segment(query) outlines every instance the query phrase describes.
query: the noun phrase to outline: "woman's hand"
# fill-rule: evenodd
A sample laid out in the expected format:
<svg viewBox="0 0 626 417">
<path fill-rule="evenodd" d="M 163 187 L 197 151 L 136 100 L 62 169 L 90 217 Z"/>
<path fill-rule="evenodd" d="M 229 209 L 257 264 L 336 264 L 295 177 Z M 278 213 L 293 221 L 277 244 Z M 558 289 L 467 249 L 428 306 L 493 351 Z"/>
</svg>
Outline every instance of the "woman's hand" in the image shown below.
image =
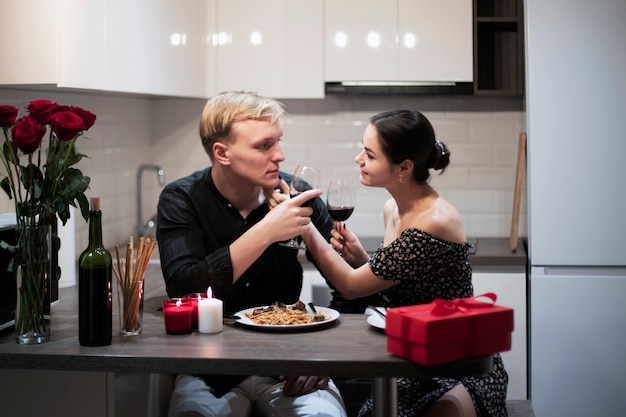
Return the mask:
<svg viewBox="0 0 626 417">
<path fill-rule="evenodd" d="M 331 234 L 330 244 L 352 267 L 356 268 L 364 264 L 369 260 L 369 256 L 362 246 L 358 238 L 350 230 L 346 228 L 344 222 L 335 222 Z"/>
</svg>

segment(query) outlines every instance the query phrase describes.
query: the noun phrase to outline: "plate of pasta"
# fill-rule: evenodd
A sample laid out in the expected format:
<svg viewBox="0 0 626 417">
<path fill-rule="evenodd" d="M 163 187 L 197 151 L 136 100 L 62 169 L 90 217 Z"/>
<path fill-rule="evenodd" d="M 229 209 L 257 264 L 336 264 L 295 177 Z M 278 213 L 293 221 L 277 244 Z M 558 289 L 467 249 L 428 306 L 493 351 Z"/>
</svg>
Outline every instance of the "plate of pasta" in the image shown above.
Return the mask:
<svg viewBox="0 0 626 417">
<path fill-rule="evenodd" d="M 241 310 L 235 314 L 240 318 L 235 322 L 239 325 L 257 330 L 270 331 L 298 331 L 313 330 L 327 325 L 339 319 L 340 313 L 334 309 L 315 306 L 317 314 L 307 311 L 306 306 L 299 301 L 293 305 L 286 305 L 278 302 L 268 306 L 263 306 Z"/>
</svg>

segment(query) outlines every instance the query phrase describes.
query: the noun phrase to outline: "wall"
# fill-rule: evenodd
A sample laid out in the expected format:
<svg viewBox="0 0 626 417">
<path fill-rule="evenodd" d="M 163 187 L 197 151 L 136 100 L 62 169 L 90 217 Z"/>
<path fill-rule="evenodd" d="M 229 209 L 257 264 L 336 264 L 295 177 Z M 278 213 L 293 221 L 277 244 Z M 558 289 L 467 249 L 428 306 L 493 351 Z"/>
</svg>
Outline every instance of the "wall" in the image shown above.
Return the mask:
<svg viewBox="0 0 626 417">
<path fill-rule="evenodd" d="M 395 108 L 412 107 L 424 112 L 434 125 L 437 135 L 451 150 L 452 162 L 444 175 L 433 177 L 432 184 L 460 210 L 469 236 L 504 237 L 510 233 L 518 138 L 519 133 L 525 128 L 525 112 L 523 99 L 448 96 L 434 97 L 380 97 L 370 96 L 348 97 L 330 96 L 322 100 L 284 100 L 289 116 L 285 122 L 282 146 L 287 159 L 280 167 L 289 172 L 299 163 L 307 163 L 320 167 L 323 172 L 323 184 L 333 177 L 353 178 L 358 183 L 358 169 L 352 158 L 360 151 L 362 134 L 369 117 L 378 112 Z M 201 147 L 198 135 L 198 122 L 205 100 L 179 99 L 159 99 L 135 96 L 91 94 L 55 91 L 0 89 L 0 103 L 25 108 L 30 100 L 45 98 L 63 104 L 80 106 L 97 114 L 97 122 L 87 133 L 89 140 L 81 139 L 77 148 L 90 157 L 78 165 L 92 179 L 88 196 L 102 196 L 105 245 L 110 246 L 126 242 L 136 229 L 136 173 L 140 163 L 156 163 L 165 170 L 167 182 L 206 166 L 209 159 Z M 381 206 L 388 196 L 384 190 L 371 189 L 358 185 L 357 209 L 347 223 L 360 236 L 380 236 L 382 232 Z M 142 179 L 144 220 L 154 214 L 160 188 L 155 174 L 147 170 Z M 75 224 L 77 253 L 87 245 L 87 225 L 78 212 Z M 2 193 L 0 197 L 0 212 L 14 212 L 13 203 Z M 520 222 L 520 235 L 526 236 L 525 189 Z"/>
<path fill-rule="evenodd" d="M 522 99 L 466 97 L 377 97 L 369 96 L 349 97 L 330 96 L 322 100 L 284 100 L 289 116 L 284 125 L 284 135 L 281 145 L 287 158 L 280 168 L 290 172 L 298 163 L 307 163 L 321 168 L 323 173 L 322 185 L 332 178 L 352 178 L 358 185 L 358 166 L 352 161 L 361 148 L 362 135 L 369 117 L 378 112 L 396 108 L 411 107 L 424 112 L 434 125 L 437 136 L 451 149 L 452 161 L 445 174 L 433 176 L 431 183 L 460 210 L 469 236 L 506 237 L 510 234 L 519 133 L 525 128 L 525 113 Z M 199 115 L 205 102 L 187 101 L 159 101 L 155 102 L 155 159 L 166 169 L 168 178 L 176 178 L 186 174 L 193 168 L 205 167 L 208 160 L 200 145 L 197 130 Z M 360 236 L 381 236 L 383 231 L 381 208 L 388 195 L 384 190 L 364 187 L 359 184 L 356 210 L 347 223 Z M 524 189 L 520 222 L 520 235 L 525 236 L 526 224 L 525 195 Z"/>
</svg>

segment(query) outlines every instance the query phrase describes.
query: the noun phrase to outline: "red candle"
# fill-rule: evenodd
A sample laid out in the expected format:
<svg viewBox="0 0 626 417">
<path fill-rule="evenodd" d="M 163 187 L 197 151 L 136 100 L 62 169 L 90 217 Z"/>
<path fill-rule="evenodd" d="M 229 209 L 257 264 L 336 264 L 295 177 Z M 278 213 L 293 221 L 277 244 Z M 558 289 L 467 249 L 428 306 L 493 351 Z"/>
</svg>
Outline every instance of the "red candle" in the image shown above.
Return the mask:
<svg viewBox="0 0 626 417">
<path fill-rule="evenodd" d="M 192 332 L 193 305 L 191 301 L 187 299 L 176 298 L 163 301 L 163 308 L 166 333 L 174 335 L 188 334 Z"/>
<path fill-rule="evenodd" d="M 191 301 L 193 305 L 193 309 L 192 328 L 194 329 L 198 329 L 198 302 L 203 299 L 207 298 L 207 293 L 192 293 L 190 294 L 186 294 L 183 299 Z"/>
</svg>

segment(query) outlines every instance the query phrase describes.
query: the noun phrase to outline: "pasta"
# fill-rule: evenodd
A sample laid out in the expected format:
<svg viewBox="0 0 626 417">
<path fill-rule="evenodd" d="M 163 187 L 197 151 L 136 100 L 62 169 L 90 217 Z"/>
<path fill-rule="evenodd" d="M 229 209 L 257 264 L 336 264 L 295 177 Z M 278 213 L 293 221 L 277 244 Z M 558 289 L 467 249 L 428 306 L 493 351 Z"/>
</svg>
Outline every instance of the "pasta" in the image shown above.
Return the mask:
<svg viewBox="0 0 626 417">
<path fill-rule="evenodd" d="M 272 305 L 264 308 L 256 308 L 250 313 L 245 314 L 254 324 L 277 325 L 299 325 L 328 320 L 329 318 L 325 316 L 321 317 L 314 317 L 316 316 L 306 314 L 306 312 L 301 309 L 288 306 L 278 303 Z"/>
</svg>

